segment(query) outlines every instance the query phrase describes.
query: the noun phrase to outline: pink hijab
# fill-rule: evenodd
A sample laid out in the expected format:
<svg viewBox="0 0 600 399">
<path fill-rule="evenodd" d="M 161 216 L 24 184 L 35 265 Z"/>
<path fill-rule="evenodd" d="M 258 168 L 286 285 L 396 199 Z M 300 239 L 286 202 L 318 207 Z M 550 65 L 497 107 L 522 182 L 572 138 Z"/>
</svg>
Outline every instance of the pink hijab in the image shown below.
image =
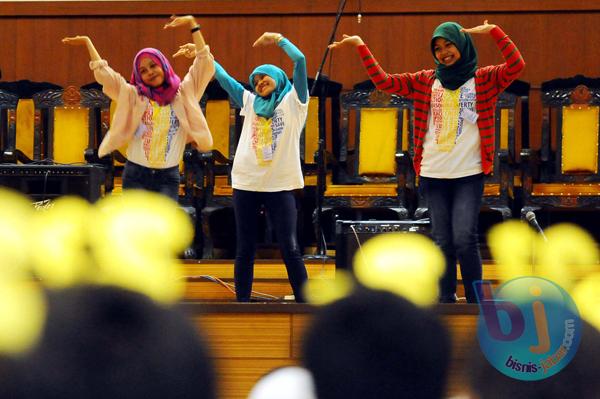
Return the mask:
<svg viewBox="0 0 600 399">
<path fill-rule="evenodd" d="M 175 98 L 181 82 L 180 78 L 176 75 L 172 67 L 165 56 L 159 50 L 152 48 L 144 48 L 137 53 L 133 62 L 133 71 L 131 76 L 130 83 L 136 87 L 139 94 L 147 97 L 155 101 L 162 106 L 169 104 Z M 152 59 L 156 64 L 161 65 L 164 73 L 164 81 L 161 87 L 153 88 L 144 84 L 139 71 L 139 67 L 142 56 L 146 56 Z"/>
</svg>

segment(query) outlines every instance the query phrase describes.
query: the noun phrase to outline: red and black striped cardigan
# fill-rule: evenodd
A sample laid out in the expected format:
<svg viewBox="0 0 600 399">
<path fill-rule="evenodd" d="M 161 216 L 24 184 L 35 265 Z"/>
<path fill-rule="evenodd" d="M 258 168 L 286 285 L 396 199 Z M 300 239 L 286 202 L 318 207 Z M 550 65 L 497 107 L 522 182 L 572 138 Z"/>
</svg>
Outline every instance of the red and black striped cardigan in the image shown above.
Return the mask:
<svg viewBox="0 0 600 399">
<path fill-rule="evenodd" d="M 498 95 L 516 79 L 524 69 L 525 63 L 517 47 L 499 27 L 494 27 L 490 33 L 500 50 L 505 60 L 504 64 L 483 67 L 477 69 L 475 75 L 476 97 L 476 110 L 479 116 L 477 122 L 481 139 L 481 155 L 483 172 L 488 175 L 493 169 L 495 137 L 495 106 Z M 414 73 L 388 74 L 380 66 L 366 45 L 362 45 L 357 48 L 369 76 L 377 89 L 409 98 L 413 100 L 414 108 L 414 133 L 413 137 L 414 151 L 413 162 L 416 174 L 419 174 L 422 157 L 424 140 L 428 127 L 428 117 L 430 106 L 432 87 L 435 80 L 435 70 L 424 70 Z"/>
</svg>

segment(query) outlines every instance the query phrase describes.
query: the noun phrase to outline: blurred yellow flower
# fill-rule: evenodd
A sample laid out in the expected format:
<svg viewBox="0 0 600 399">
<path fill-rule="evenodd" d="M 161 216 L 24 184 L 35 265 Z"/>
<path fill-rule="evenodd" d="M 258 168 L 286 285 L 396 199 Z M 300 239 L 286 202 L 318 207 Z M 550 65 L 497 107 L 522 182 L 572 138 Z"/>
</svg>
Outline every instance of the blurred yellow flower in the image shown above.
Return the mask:
<svg viewBox="0 0 600 399">
<path fill-rule="evenodd" d="M 356 253 L 354 259 L 354 272 L 358 280 L 366 286 L 375 289 L 387 290 L 404 297 L 418 305 L 425 306 L 437 303 L 439 292 L 438 282 L 445 269 L 445 260 L 441 251 L 428 237 L 419 234 L 401 233 L 387 233 L 368 240 Z"/>
</svg>

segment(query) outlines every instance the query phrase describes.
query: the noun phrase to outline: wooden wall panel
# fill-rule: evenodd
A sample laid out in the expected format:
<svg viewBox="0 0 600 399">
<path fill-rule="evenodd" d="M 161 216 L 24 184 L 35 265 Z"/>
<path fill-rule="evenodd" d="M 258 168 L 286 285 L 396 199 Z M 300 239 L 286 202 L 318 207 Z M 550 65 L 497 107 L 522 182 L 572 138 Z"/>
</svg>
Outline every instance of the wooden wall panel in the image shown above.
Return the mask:
<svg viewBox="0 0 600 399">
<path fill-rule="evenodd" d="M 206 332 L 206 336 L 211 345 L 214 357 L 221 358 L 244 358 L 287 359 L 291 357 L 291 316 L 287 314 L 240 314 L 217 315 L 213 314 L 203 316 L 199 322 L 201 329 Z"/>
<path fill-rule="evenodd" d="M 79 16 L 96 15 L 100 16 L 113 15 L 146 15 L 191 13 L 206 15 L 260 15 L 329 14 L 336 11 L 340 2 L 336 0 L 288 0 L 284 2 L 277 0 L 165 0 L 37 0 L 8 0 L 1 3 L 0 16 L 20 15 L 25 16 Z M 576 2 L 561 0 L 505 0 L 501 2 L 490 0 L 457 0 L 450 2 L 446 0 L 422 0 L 417 2 L 408 0 L 362 0 L 362 2 L 347 2 L 345 12 L 356 13 L 361 3 L 363 13 L 385 13 L 400 14 L 431 13 L 435 14 L 450 12 L 456 13 L 499 12 L 509 12 L 518 13 L 544 11 L 562 12 L 581 11 L 597 11 L 600 7 L 596 0 L 580 0 Z"/>
<path fill-rule="evenodd" d="M 53 82 L 63 85 L 82 85 L 94 79 L 87 65 L 87 54 L 83 48 L 66 47 L 59 40 L 66 35 L 87 34 L 93 38 L 101 55 L 106 58 L 114 69 L 129 78 L 133 56 L 140 48 L 148 46 L 156 47 L 171 55 L 179 45 L 190 40 L 188 29 L 165 31 L 161 28 L 171 13 L 193 13 L 198 15 L 206 38 L 215 56 L 234 77 L 245 81 L 254 66 L 263 63 L 280 64 L 291 75 L 291 63 L 278 48 L 252 49 L 251 44 L 263 31 L 280 31 L 290 38 L 306 55 L 309 76 L 315 76 L 331 31 L 338 2 L 334 0 L 204 1 L 36 1 L 30 2 L 4 1 L 0 3 L 0 65 L 4 80 L 28 79 Z M 483 0 L 469 1 L 422 0 L 418 2 L 405 0 L 362 0 L 362 24 L 356 23 L 357 2 L 348 2 L 345 15 L 341 18 L 337 38 L 343 33 L 362 35 L 387 72 L 413 71 L 434 66 L 429 45 L 432 30 L 443 21 L 454 20 L 465 26 L 476 25 L 487 19 L 502 26 L 522 51 L 527 64 L 522 79 L 532 83 L 531 127 L 533 147 L 539 145 L 540 118 L 539 85 L 544 80 L 581 74 L 595 76 L 599 75 L 600 31 L 600 2 L 589 0 L 574 2 L 559 0 L 499 1 Z M 333 51 L 331 61 L 326 63 L 324 73 L 343 84 L 346 89 L 367 78 L 354 50 L 349 48 Z M 481 65 L 502 62 L 499 52 L 488 37 L 475 37 Z M 190 60 L 174 60 L 175 70 L 182 75 L 186 72 Z"/>
<path fill-rule="evenodd" d="M 469 357 L 473 350 L 479 350 L 476 336 L 478 315 L 474 314 L 466 314 L 462 315 L 452 314 L 452 315 L 443 315 L 442 320 L 448 329 L 452 342 L 452 353 L 451 360 L 448 372 L 447 389 L 448 394 L 459 396 L 467 392 L 467 380 L 468 366 Z"/>
<path fill-rule="evenodd" d="M 233 399 L 246 398 L 249 391 L 256 381 L 268 371 L 276 367 L 299 364 L 301 360 L 301 347 L 303 338 L 312 321 L 316 308 L 306 308 L 307 305 L 247 304 L 215 303 L 216 304 L 189 303 L 186 308 L 196 322 L 202 334 L 207 338 L 218 375 L 219 390 L 222 398 Z M 459 396 L 465 393 L 466 383 L 464 372 L 471 352 L 476 344 L 476 330 L 478 310 L 475 305 L 439 305 L 434 309 L 448 329 L 452 339 L 452 361 L 447 389 L 447 396 Z"/>
<path fill-rule="evenodd" d="M 291 340 L 292 346 L 291 350 L 292 358 L 300 360 L 302 357 L 302 348 L 303 338 L 305 333 L 308 329 L 312 321 L 312 315 L 306 314 L 292 314 L 292 335 Z"/>
<path fill-rule="evenodd" d="M 600 10 L 570 11 L 547 11 L 542 8 L 524 13 L 520 9 L 480 12 L 488 2 L 484 1 L 472 2 L 468 12 L 416 12 L 372 13 L 376 3 L 363 1 L 363 20 L 359 25 L 354 14 L 342 16 L 337 37 L 344 33 L 359 34 L 366 40 L 384 68 L 391 72 L 412 71 L 433 66 L 429 47 L 430 35 L 436 25 L 445 20 L 455 20 L 466 26 L 478 25 L 485 18 L 502 26 L 522 50 L 528 67 L 522 78 L 536 85 L 544 80 L 579 73 L 595 75 L 599 69 L 596 55 L 600 49 L 600 31 L 592 28 L 600 23 Z M 66 35 L 87 34 L 93 38 L 100 52 L 116 70 L 128 77 L 133 56 L 142 47 L 155 46 L 169 54 L 175 51 L 179 44 L 191 40 L 187 29 L 168 31 L 161 29 L 169 14 L 164 12 L 164 1 L 151 2 L 126 2 L 133 4 L 139 3 L 156 10 L 157 15 L 131 15 L 128 7 L 117 8 L 107 15 L 70 16 L 66 9 L 63 15 L 28 15 L 24 5 L 16 8 L 23 14 L 10 15 L 5 1 L 0 7 L 1 31 L 4 40 L 0 45 L 0 58 L 5 80 L 26 79 L 51 80 L 64 85 L 85 83 L 93 78 L 87 67 L 85 50 L 62 45 L 59 40 Z M 217 14 L 199 17 L 207 40 L 215 55 L 234 76 L 244 80 L 254 65 L 265 62 L 282 63 L 290 73 L 291 63 L 276 48 L 252 49 L 251 44 L 264 30 L 281 31 L 299 46 L 307 56 L 309 75 L 314 75 L 322 56 L 332 27 L 334 5 L 328 13 L 314 13 L 310 8 L 311 1 L 290 3 L 307 3 L 294 14 Z M 333 51 L 331 70 L 326 63 L 326 72 L 349 88 L 352 84 L 366 77 L 352 48 Z M 476 36 L 481 65 L 502 62 L 499 53 L 489 38 Z M 178 60 L 174 62 L 179 73 L 184 74 L 190 61 Z M 436 1 L 422 1 L 424 10 Z"/>
<path fill-rule="evenodd" d="M 251 389 L 261 377 L 276 368 L 293 365 L 296 363 L 293 359 L 266 359 L 262 358 L 254 359 L 218 358 L 214 360 L 217 376 L 217 382 L 218 398 L 227 399 L 246 399 Z"/>
</svg>

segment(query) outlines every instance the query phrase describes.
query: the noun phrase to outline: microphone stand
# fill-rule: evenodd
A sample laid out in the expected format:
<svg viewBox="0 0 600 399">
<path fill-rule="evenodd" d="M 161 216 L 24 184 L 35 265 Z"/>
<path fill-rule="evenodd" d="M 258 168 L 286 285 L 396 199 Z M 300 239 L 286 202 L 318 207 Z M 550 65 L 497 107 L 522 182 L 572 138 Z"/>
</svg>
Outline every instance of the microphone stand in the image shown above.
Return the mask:
<svg viewBox="0 0 600 399">
<path fill-rule="evenodd" d="M 325 238 L 321 225 L 322 203 L 322 197 L 326 180 L 326 171 L 321 169 L 321 164 L 326 169 L 325 148 L 325 141 L 326 137 L 325 126 L 326 120 L 325 107 L 320 106 L 318 111 L 319 129 L 319 137 L 317 153 L 317 162 L 318 168 L 316 196 L 316 213 L 314 219 L 317 244 L 316 254 L 312 258 L 327 259 Z M 310 97 L 314 96 L 327 58 L 329 54 L 329 45 L 333 43 L 338 26 L 346 4 L 346 0 L 340 0 L 333 28 L 330 37 L 310 91 Z M 320 95 L 324 95 L 325 85 L 320 85 Z"/>
<path fill-rule="evenodd" d="M 329 39 L 328 44 L 325 49 L 325 53 L 324 54 L 317 72 L 312 86 L 310 91 L 310 95 L 313 96 L 316 90 L 317 85 L 329 52 L 329 45 L 333 43 L 337 29 L 340 20 L 346 4 L 346 0 L 340 0 L 333 28 Z"/>
</svg>

